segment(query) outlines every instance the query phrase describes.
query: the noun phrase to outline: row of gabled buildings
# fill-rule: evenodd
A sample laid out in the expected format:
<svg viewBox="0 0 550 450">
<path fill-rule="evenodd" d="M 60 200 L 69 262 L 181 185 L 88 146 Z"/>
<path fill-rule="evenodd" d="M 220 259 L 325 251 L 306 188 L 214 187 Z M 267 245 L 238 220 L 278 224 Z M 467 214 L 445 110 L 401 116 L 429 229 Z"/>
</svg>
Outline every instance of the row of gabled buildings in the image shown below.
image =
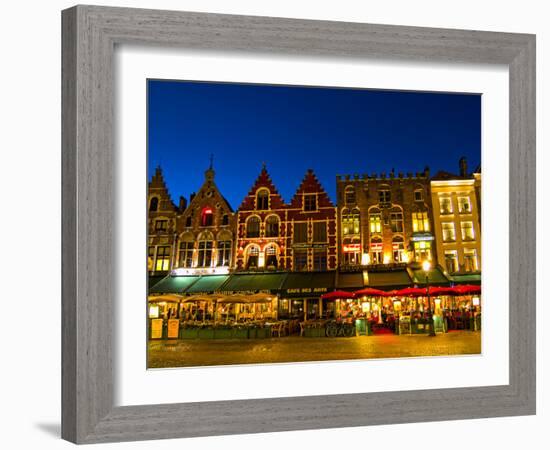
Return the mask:
<svg viewBox="0 0 550 450">
<path fill-rule="evenodd" d="M 337 195 L 336 204 L 331 200 L 311 169 L 307 171 L 290 202 L 285 202 L 270 177 L 265 165 L 238 209 L 234 211 L 215 184 L 215 172 L 211 166 L 206 170 L 204 184 L 187 200 L 181 196 L 177 206 L 172 200 L 164 181 L 161 169 L 157 168 L 148 186 L 148 269 L 151 283 L 172 271 L 181 275 L 199 275 L 260 272 L 337 272 L 342 281 L 347 273 L 356 274 L 361 273 L 366 286 L 369 278 L 393 286 L 405 270 L 414 281 L 414 274 L 424 260 L 430 260 L 442 280 L 473 280 L 481 272 L 480 169 L 469 174 L 464 157 L 460 162 L 458 174 L 440 172 L 431 177 L 428 167 L 419 173 L 355 174 L 336 177 Z"/>
</svg>

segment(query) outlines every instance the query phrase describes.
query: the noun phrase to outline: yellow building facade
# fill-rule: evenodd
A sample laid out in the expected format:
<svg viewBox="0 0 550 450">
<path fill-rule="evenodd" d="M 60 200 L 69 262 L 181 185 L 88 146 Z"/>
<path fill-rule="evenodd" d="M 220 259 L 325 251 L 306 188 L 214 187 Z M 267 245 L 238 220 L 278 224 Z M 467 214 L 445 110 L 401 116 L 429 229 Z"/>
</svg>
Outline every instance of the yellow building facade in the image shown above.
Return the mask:
<svg viewBox="0 0 550 450">
<path fill-rule="evenodd" d="M 478 177 L 466 178 L 459 177 L 447 179 L 436 179 L 431 181 L 431 191 L 433 211 L 435 239 L 438 262 L 451 277 L 456 276 L 480 273 L 482 257 L 480 209 L 481 205 L 479 197 L 481 178 L 481 174 L 474 174 Z"/>
</svg>

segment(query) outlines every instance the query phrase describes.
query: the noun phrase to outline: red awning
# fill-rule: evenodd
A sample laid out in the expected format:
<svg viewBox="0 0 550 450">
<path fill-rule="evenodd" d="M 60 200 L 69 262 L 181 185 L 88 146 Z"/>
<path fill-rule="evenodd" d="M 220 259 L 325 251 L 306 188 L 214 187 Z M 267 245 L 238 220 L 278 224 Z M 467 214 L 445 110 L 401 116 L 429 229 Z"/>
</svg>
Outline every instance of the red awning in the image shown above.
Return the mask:
<svg viewBox="0 0 550 450">
<path fill-rule="evenodd" d="M 354 294 L 350 292 L 344 291 L 334 291 L 321 295 L 321 298 L 327 300 L 347 299 L 351 299 L 354 298 Z"/>
<path fill-rule="evenodd" d="M 355 297 L 358 298 L 364 296 L 386 297 L 390 295 L 388 292 L 373 288 L 367 288 L 369 287 L 362 289 L 354 292 Z"/>
<path fill-rule="evenodd" d="M 454 288 L 450 287 L 430 286 L 429 291 L 430 295 L 456 295 L 456 292 Z"/>
<path fill-rule="evenodd" d="M 395 291 L 394 291 L 393 295 L 398 296 L 406 296 L 415 297 L 426 296 L 427 294 L 426 288 L 421 288 L 410 287 Z"/>
</svg>

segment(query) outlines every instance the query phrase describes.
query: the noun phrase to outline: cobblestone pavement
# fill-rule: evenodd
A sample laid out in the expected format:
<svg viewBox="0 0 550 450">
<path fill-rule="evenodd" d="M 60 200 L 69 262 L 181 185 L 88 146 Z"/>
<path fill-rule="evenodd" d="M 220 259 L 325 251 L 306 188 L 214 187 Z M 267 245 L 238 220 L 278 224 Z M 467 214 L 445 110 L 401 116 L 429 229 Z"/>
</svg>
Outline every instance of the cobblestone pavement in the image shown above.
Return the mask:
<svg viewBox="0 0 550 450">
<path fill-rule="evenodd" d="M 426 335 L 400 336 L 391 334 L 375 336 L 361 336 L 349 338 L 308 338 L 296 336 L 266 339 L 248 340 L 173 340 L 151 341 L 148 350 L 149 368 L 155 368 L 242 364 L 336 360 L 430 356 L 477 354 L 481 353 L 481 332 L 462 331 L 442 334 L 432 337 Z"/>
</svg>

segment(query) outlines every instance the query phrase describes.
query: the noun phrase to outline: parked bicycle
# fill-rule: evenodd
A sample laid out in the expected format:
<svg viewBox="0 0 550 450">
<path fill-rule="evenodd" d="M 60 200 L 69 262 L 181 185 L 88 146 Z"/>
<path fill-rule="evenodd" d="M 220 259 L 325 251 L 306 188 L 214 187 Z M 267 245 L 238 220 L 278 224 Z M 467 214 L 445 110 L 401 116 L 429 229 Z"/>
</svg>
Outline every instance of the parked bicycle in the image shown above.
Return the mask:
<svg viewBox="0 0 550 450">
<path fill-rule="evenodd" d="M 352 321 L 341 321 L 333 320 L 328 322 L 326 326 L 325 333 L 327 337 L 339 337 L 337 336 L 350 337 L 355 336 L 356 332 L 355 325 Z"/>
</svg>

